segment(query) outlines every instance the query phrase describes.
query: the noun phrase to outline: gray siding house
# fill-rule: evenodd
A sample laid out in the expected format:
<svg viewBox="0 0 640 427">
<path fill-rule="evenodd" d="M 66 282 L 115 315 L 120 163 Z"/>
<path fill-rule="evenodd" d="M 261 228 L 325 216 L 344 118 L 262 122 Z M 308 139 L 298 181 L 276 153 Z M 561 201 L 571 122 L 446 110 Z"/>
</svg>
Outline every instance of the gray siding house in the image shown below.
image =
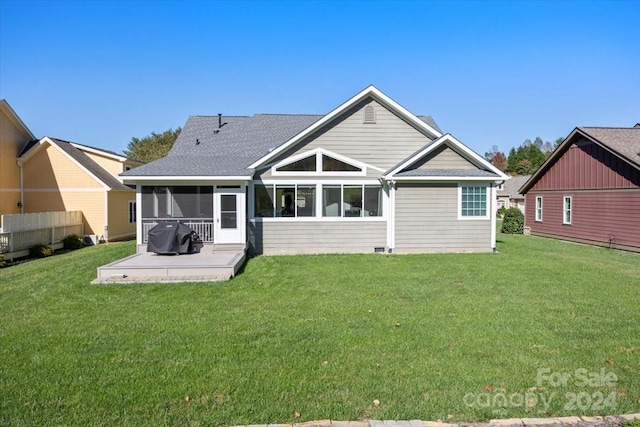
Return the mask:
<svg viewBox="0 0 640 427">
<path fill-rule="evenodd" d="M 326 115 L 294 115 L 260 114 L 252 116 L 193 116 L 189 118 L 171 151 L 166 157 L 121 174 L 123 181 L 137 187 L 138 246 L 143 251 L 148 230 L 160 221 L 179 220 L 196 230 L 214 249 L 232 246 L 246 248 L 258 254 L 337 253 L 360 252 L 483 252 L 495 249 L 495 211 L 496 187 L 509 178 L 451 135 L 443 133 L 431 117 L 414 115 L 373 86 L 369 86 Z"/>
</svg>

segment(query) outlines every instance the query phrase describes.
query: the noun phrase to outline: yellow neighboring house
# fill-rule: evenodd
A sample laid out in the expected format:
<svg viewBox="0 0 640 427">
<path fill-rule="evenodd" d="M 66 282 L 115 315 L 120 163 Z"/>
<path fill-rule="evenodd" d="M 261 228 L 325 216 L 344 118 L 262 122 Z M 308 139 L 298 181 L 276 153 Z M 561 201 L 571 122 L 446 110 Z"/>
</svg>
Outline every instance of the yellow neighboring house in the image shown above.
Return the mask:
<svg viewBox="0 0 640 427">
<path fill-rule="evenodd" d="M 28 142 L 35 139 L 35 137 L 4 99 L 0 100 L 0 215 L 21 214 L 21 195 L 20 170 L 16 161 L 19 154 Z"/>
<path fill-rule="evenodd" d="M 19 152 L 9 157 L 20 140 L 15 136 L 23 132 L 26 127 L 21 131 L 3 129 L 8 121 L 2 113 L 2 139 L 0 145 L 2 152 L 2 171 L 0 177 L 0 186 L 15 190 L 16 187 L 5 186 L 4 182 L 18 182 L 16 199 L 16 192 L 4 191 L 0 194 L 3 200 L 1 214 L 30 213 L 60 211 L 83 211 L 84 234 L 98 236 L 101 240 L 112 241 L 134 237 L 136 233 L 136 222 L 135 189 L 122 184 L 116 176 L 141 164 L 122 155 L 109 151 L 45 136 L 39 140 L 32 138 L 23 143 Z M 9 111 L 17 118 L 6 102 L 2 100 L 3 107 L 2 112 Z M 5 164 L 12 163 L 14 167 L 7 167 L 5 173 Z M 11 195 L 11 199 L 5 202 L 5 195 Z M 5 133 L 14 137 L 5 139 Z"/>
</svg>

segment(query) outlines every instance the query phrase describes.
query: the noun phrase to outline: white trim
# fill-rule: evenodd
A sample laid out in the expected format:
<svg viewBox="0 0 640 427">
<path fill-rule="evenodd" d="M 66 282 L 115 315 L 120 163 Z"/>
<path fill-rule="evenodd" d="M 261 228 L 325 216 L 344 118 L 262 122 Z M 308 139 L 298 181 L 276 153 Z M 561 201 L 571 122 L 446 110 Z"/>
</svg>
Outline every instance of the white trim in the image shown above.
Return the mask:
<svg viewBox="0 0 640 427">
<path fill-rule="evenodd" d="M 496 239 L 497 217 L 497 205 L 489 201 L 496 200 L 497 190 L 496 186 L 492 185 L 490 189 L 491 197 L 488 201 L 487 199 L 488 208 L 492 211 L 490 212 L 491 220 L 491 236 L 490 241 L 492 250 L 496 250 Z"/>
<path fill-rule="evenodd" d="M 129 200 L 128 203 L 128 224 L 135 224 L 137 221 L 137 204 L 136 200 Z M 134 204 L 134 214 L 135 216 L 134 221 L 131 221 L 131 204 Z"/>
<path fill-rule="evenodd" d="M 511 178 L 505 174 L 454 137 L 450 134 L 445 134 L 425 147 L 414 155 L 408 158 L 393 169 L 383 177 L 387 178 L 399 179 L 416 178 L 421 179 L 418 177 L 395 177 L 394 175 L 400 172 L 407 167 L 416 162 L 437 148 L 444 144 L 450 143 L 449 147 L 453 149 L 462 151 L 462 156 L 472 163 L 479 164 L 498 175 L 500 180 L 507 180 Z M 446 179 L 457 179 L 450 177 L 446 177 Z"/>
<path fill-rule="evenodd" d="M 562 209 L 562 224 L 565 225 L 571 225 L 572 223 L 572 211 L 573 209 L 572 196 L 565 195 L 563 196 Z M 566 215 L 567 211 L 569 214 L 569 221 L 566 221 Z M 569 209 L 566 208 L 566 201 L 569 200 Z"/>
<path fill-rule="evenodd" d="M 314 216 L 297 216 L 297 203 L 295 206 L 296 212 L 296 216 L 276 217 L 255 217 L 255 210 L 250 208 L 251 215 L 248 219 L 257 219 L 271 221 L 288 221 L 312 220 L 356 221 L 387 220 L 388 216 L 385 206 L 386 195 L 385 190 L 385 186 L 379 180 L 363 183 L 362 181 L 354 182 L 346 182 L 342 181 L 334 182 L 297 182 L 293 183 L 289 182 L 268 180 L 264 182 L 260 181 L 254 183 L 254 189 L 253 194 L 255 195 L 255 186 L 271 186 L 273 190 L 274 203 L 275 203 L 275 194 L 277 186 L 294 188 L 296 192 L 299 187 L 314 187 L 315 191 L 315 201 L 316 207 Z M 382 199 L 381 203 L 382 211 L 382 216 L 370 216 L 348 217 L 343 216 L 342 210 L 340 210 L 340 216 L 332 217 L 322 215 L 323 205 L 323 195 L 322 188 L 324 185 L 331 186 L 340 186 L 341 192 L 341 202 L 338 206 L 344 206 L 342 201 L 345 186 L 362 187 L 363 204 L 364 202 L 364 191 L 365 187 L 373 187 L 380 188 L 382 192 Z M 246 202 L 255 208 L 255 197 L 253 197 Z M 273 209 L 275 214 L 276 205 L 274 204 Z"/>
<path fill-rule="evenodd" d="M 495 182 L 498 178 L 484 177 L 446 176 L 409 176 L 405 177 L 395 176 L 391 177 L 386 175 L 383 179 L 388 180 L 392 178 L 395 181 L 420 181 L 424 182 L 439 181 L 458 182 L 462 181 L 477 182 L 487 182 L 485 183 Z"/>
<path fill-rule="evenodd" d="M 257 168 L 272 159 L 325 125 L 330 122 L 353 106 L 367 97 L 371 97 L 377 101 L 385 105 L 388 109 L 392 110 L 415 127 L 431 134 L 438 139 L 442 134 L 427 124 L 376 88 L 372 84 L 366 88 L 330 112 L 315 123 L 252 164 L 248 168 L 253 169 Z"/>
<path fill-rule="evenodd" d="M 382 169 L 343 155 L 321 148 L 315 148 L 315 149 L 293 155 L 271 165 L 270 170 L 272 176 L 315 176 L 319 177 L 328 176 L 366 176 L 368 168 L 383 172 L 385 171 Z M 316 155 L 316 171 L 278 171 L 277 169 L 303 159 Z M 360 171 L 324 171 L 322 167 L 322 157 L 323 155 L 340 161 L 360 169 Z"/>
<path fill-rule="evenodd" d="M 137 212 L 136 213 L 136 240 L 138 245 L 143 244 L 143 237 L 142 204 L 142 185 L 137 184 L 136 187 L 136 208 Z"/>
<path fill-rule="evenodd" d="M 265 222 L 294 222 L 292 223 L 301 222 L 354 222 L 358 223 L 365 222 L 387 222 L 389 219 L 383 216 L 373 217 L 327 217 L 308 216 L 304 217 L 261 217 L 249 218 L 250 221 Z"/>
<path fill-rule="evenodd" d="M 190 181 L 188 182 L 197 181 L 207 182 L 216 181 L 237 181 L 246 182 L 252 180 L 252 176 L 118 176 L 117 178 L 124 183 L 130 181 L 143 182 L 149 182 L 164 181 L 169 182 Z"/>
<path fill-rule="evenodd" d="M 380 180 L 373 178 L 365 178 L 363 179 L 356 179 L 352 180 L 336 179 L 320 180 L 316 179 L 290 180 L 278 180 L 272 179 L 258 180 L 254 181 L 254 185 L 268 185 L 272 184 L 287 185 L 314 185 L 318 184 L 323 185 L 375 185 L 380 186 L 381 184 Z"/>
<path fill-rule="evenodd" d="M 462 183 L 458 185 L 457 206 L 457 214 L 458 220 L 468 221 L 479 220 L 485 220 L 490 219 L 490 215 L 491 207 L 493 200 L 491 197 L 491 186 L 487 185 L 486 186 L 480 185 L 470 185 Z M 486 205 L 485 208 L 485 216 L 462 216 L 462 187 L 484 187 L 486 192 L 485 195 L 486 199 L 485 200 Z"/>
<path fill-rule="evenodd" d="M 543 196 L 540 195 L 535 197 L 535 221 L 538 222 L 542 222 L 543 220 Z"/>
<path fill-rule="evenodd" d="M 389 219 L 387 230 L 387 245 L 390 251 L 395 248 L 395 222 L 396 209 L 395 211 L 396 203 L 396 185 L 395 181 L 388 181 L 389 187 L 388 217 Z M 383 209 L 383 215 L 386 213 Z"/>
<path fill-rule="evenodd" d="M 49 189 L 45 188 L 25 188 L 24 191 L 26 193 L 68 193 L 72 192 L 77 193 L 85 193 L 100 192 L 98 193 L 106 192 L 106 188 L 53 188 Z"/>
</svg>

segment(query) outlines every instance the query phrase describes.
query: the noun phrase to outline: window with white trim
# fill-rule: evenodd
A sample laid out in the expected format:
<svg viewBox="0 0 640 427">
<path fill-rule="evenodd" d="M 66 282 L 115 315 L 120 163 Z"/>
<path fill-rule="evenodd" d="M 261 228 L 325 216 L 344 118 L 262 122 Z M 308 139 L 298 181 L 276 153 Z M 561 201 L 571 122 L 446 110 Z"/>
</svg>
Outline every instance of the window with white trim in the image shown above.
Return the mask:
<svg viewBox="0 0 640 427">
<path fill-rule="evenodd" d="M 571 208 L 572 210 L 572 197 L 570 196 L 564 196 L 563 199 L 563 224 L 570 225 L 572 221 Z"/>
<path fill-rule="evenodd" d="M 535 221 L 541 222 L 543 217 L 542 211 L 543 209 L 543 201 L 542 196 L 536 196 L 535 201 Z"/>
<path fill-rule="evenodd" d="M 136 202 L 135 200 L 133 201 L 129 201 L 128 204 L 128 220 L 129 224 L 132 224 L 136 222 Z"/>
<path fill-rule="evenodd" d="M 368 217 L 377 217 L 382 216 L 382 188 L 378 186 L 360 185 L 353 185 L 347 184 L 343 185 L 322 185 L 322 217 L 343 217 L 347 218 Z"/>
<path fill-rule="evenodd" d="M 475 185 L 462 185 L 459 190 L 460 194 L 460 211 L 459 209 L 460 218 L 465 219 L 473 219 L 486 218 L 488 217 L 487 208 L 487 186 Z"/>
<path fill-rule="evenodd" d="M 277 175 L 321 174 L 334 175 L 365 175 L 365 165 L 335 153 L 327 152 L 321 149 L 316 149 L 311 152 L 296 155 L 279 162 L 272 167 L 272 174 Z"/>
<path fill-rule="evenodd" d="M 255 217 L 312 217 L 316 215 L 315 200 L 316 200 L 315 193 L 316 189 L 315 185 L 275 184 L 267 185 L 254 185 L 254 207 Z"/>
</svg>

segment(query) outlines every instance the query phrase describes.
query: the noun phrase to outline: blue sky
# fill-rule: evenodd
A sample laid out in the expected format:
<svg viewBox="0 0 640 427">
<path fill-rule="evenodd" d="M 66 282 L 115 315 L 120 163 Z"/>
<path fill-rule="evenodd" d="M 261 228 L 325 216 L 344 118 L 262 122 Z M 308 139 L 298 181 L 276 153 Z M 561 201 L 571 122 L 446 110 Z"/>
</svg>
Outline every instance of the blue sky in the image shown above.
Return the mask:
<svg viewBox="0 0 640 427">
<path fill-rule="evenodd" d="M 203 2 L 41 2 L 0 0 L 0 98 L 5 98 L 37 137 L 47 135 L 122 152 L 133 135 L 139 137 L 183 125 L 189 115 L 205 114 L 248 115 L 256 113 L 326 113 L 371 83 L 414 113 L 432 115 L 444 131 L 451 133 L 481 155 L 494 144 L 504 151 L 538 135 L 549 142 L 566 135 L 576 126 L 631 126 L 640 121 L 640 1 L 574 2 L 471 2 Z"/>
</svg>

